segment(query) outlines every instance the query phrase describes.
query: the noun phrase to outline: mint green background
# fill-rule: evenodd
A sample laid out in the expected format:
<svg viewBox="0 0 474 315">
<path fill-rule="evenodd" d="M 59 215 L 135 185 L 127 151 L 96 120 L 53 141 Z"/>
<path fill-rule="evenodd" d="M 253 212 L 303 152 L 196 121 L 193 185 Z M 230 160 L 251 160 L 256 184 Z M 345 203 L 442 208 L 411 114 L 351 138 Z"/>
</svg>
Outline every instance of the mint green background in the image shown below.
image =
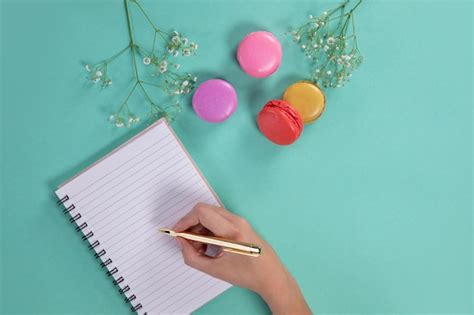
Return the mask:
<svg viewBox="0 0 474 315">
<path fill-rule="evenodd" d="M 142 0 L 156 23 L 168 29 L 173 26 L 201 44 L 198 56 L 187 60 L 183 68 L 198 74 L 201 81 L 218 75 L 234 84 L 239 94 L 239 109 L 225 124 L 211 125 L 198 120 L 188 105 L 173 127 L 227 207 L 246 217 L 275 248 L 298 281 L 313 311 L 323 313 L 472 313 L 472 304 L 472 33 L 473 1 L 365 1 L 356 15 L 361 50 L 367 58 L 348 86 L 327 92 L 327 110 L 319 121 L 307 127 L 299 141 L 291 147 L 278 147 L 265 140 L 255 126 L 255 115 L 267 99 L 279 97 L 287 85 L 306 75 L 306 63 L 300 51 L 284 34 L 288 26 L 300 25 L 309 13 L 318 14 L 330 6 L 327 2 L 313 1 L 175 0 Z M 1 288 L 0 313 L 128 313 L 128 308 L 56 204 L 52 192 L 57 185 L 142 129 L 116 130 L 105 121 L 110 110 L 121 101 L 130 71 L 130 56 L 124 54 L 113 70 L 114 87 L 105 91 L 87 86 L 81 61 L 96 61 L 114 53 L 128 42 L 122 1 L 2 1 L 1 6 L 1 198 Z M 252 79 L 241 72 L 234 58 L 235 46 L 245 33 L 262 28 L 274 32 L 284 47 L 284 62 L 276 74 L 264 80 Z M 199 310 L 198 314 L 247 314 L 268 313 L 267 307 L 255 294 L 234 287 Z M 145 24 L 137 23 L 139 42 L 148 42 Z"/>
</svg>

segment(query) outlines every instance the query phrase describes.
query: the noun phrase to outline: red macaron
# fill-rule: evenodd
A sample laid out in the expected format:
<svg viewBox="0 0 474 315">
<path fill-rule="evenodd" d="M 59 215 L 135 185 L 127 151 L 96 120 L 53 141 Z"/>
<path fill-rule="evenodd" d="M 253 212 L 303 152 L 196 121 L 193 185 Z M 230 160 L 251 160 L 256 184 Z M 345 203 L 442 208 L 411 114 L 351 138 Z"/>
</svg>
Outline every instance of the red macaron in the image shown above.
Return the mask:
<svg viewBox="0 0 474 315">
<path fill-rule="evenodd" d="M 287 102 L 282 100 L 272 100 L 267 102 L 258 115 L 257 119 L 257 123 L 260 130 L 269 140 L 279 145 L 289 145 L 296 141 L 299 137 L 303 129 L 303 122 L 297 110 Z"/>
</svg>

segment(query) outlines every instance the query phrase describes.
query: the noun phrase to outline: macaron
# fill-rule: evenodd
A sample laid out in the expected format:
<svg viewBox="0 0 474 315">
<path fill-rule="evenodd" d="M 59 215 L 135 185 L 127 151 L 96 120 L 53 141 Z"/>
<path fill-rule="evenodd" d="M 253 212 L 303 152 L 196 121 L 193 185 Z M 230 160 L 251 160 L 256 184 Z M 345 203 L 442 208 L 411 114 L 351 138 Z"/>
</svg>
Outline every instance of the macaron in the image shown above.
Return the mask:
<svg viewBox="0 0 474 315">
<path fill-rule="evenodd" d="M 325 97 L 321 89 L 314 83 L 307 81 L 301 81 L 293 84 L 287 88 L 283 95 L 283 99 L 292 105 L 299 113 L 302 119 L 305 124 L 313 122 L 321 116 L 325 108 Z"/>
<path fill-rule="evenodd" d="M 199 85 L 194 94 L 192 100 L 193 109 L 200 118 L 207 122 L 216 123 L 222 122 L 229 118 L 236 110 L 238 102 L 236 91 L 230 83 L 221 79 L 210 79 Z"/>
<path fill-rule="evenodd" d="M 258 31 L 247 34 L 240 43 L 237 50 L 237 58 L 241 68 L 245 72 L 249 75 L 256 78 L 261 78 L 269 76 L 275 72 L 280 66 L 282 58 L 282 48 L 280 43 L 276 37 L 272 33 L 264 31 Z"/>
<path fill-rule="evenodd" d="M 303 129 L 303 124 L 300 116 L 297 110 L 296 110 L 287 102 L 283 100 L 272 100 L 267 102 L 258 115 L 257 119 L 257 123 L 260 130 L 269 140 L 278 145 L 289 145 L 296 141 L 299 137 Z"/>
</svg>

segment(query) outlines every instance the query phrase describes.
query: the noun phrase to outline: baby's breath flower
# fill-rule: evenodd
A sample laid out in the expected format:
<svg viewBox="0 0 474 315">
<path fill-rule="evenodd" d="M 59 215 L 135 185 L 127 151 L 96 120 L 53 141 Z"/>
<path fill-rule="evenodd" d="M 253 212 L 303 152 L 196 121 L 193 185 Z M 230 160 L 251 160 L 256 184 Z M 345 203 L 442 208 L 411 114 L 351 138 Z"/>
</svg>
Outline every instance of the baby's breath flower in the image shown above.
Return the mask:
<svg viewBox="0 0 474 315">
<path fill-rule="evenodd" d="M 165 116 L 172 120 L 180 110 L 179 103 L 168 106 L 154 103 L 147 89 L 158 89 L 175 99 L 180 95 L 191 93 L 195 86 L 198 79 L 187 73 L 181 74 L 176 71 L 181 67 L 170 57 L 189 56 L 195 54 L 197 49 L 198 45 L 174 30 L 170 33 L 166 33 L 157 28 L 149 18 L 138 0 L 125 0 L 128 29 L 130 33 L 130 42 L 126 47 L 110 57 L 96 64 L 85 64 L 84 67 L 87 73 L 87 77 L 92 83 L 96 83 L 103 88 L 111 86 L 112 80 L 109 74 L 109 65 L 129 49 L 132 53 L 133 59 L 132 63 L 133 71 L 132 87 L 122 104 L 115 113 L 109 114 L 108 119 L 116 128 L 131 127 L 140 122 L 140 118 L 131 112 L 128 103 L 134 93 L 142 93 L 150 108 L 150 119 L 157 119 Z M 141 12 L 155 33 L 152 45 L 139 45 L 135 40 L 135 36 L 131 33 L 133 29 L 128 6 L 132 4 L 138 6 L 138 12 Z M 141 58 L 144 65 L 152 65 L 153 72 L 151 76 L 154 82 L 148 81 L 137 66 L 137 58 Z M 152 47 L 149 52 L 145 47 Z M 162 46 L 158 47 L 160 40 Z"/>
<path fill-rule="evenodd" d="M 120 128 L 124 126 L 124 122 L 122 118 L 118 117 L 119 118 L 116 118 L 115 122 L 115 126 L 118 128 Z"/>
<path fill-rule="evenodd" d="M 303 50 L 305 55 L 309 60 L 313 69 L 309 79 L 314 82 L 318 83 L 325 87 L 339 87 L 344 85 L 352 75 L 352 73 L 361 63 L 363 59 L 357 45 L 357 38 L 354 27 L 354 12 L 363 0 L 346 0 L 333 9 L 324 12 L 321 16 L 317 17 L 309 16 L 308 22 L 290 32 L 294 41 L 298 43 Z M 356 2 L 352 7 L 349 4 Z"/>
<path fill-rule="evenodd" d="M 177 35 L 173 36 L 171 40 L 173 43 L 174 44 L 176 45 L 180 44 L 181 40 L 180 40 L 179 36 L 175 36 Z"/>
<path fill-rule="evenodd" d="M 184 48 L 182 54 L 183 52 L 183 56 L 190 56 L 191 54 L 191 50 L 188 48 Z"/>
</svg>

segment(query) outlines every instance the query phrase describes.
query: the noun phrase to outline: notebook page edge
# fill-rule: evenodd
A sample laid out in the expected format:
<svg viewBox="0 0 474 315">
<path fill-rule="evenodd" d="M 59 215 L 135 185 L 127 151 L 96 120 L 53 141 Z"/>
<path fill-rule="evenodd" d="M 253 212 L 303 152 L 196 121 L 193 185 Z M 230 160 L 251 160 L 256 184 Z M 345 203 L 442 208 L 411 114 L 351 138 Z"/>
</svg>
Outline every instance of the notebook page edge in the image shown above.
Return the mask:
<svg viewBox="0 0 474 315">
<path fill-rule="evenodd" d="M 137 139 L 143 136 L 150 131 L 156 127 L 163 123 L 170 129 L 167 123 L 165 118 L 161 118 L 149 126 L 139 133 L 120 145 L 91 164 L 73 176 L 62 183 L 57 187 L 56 193 L 61 188 L 69 183 L 78 177 L 99 164 L 100 163 Z"/>
<path fill-rule="evenodd" d="M 222 202 L 199 168 L 179 138 L 169 124 L 165 121 L 166 128 L 167 127 L 170 131 L 170 132 L 178 144 L 192 164 L 194 168 L 195 169 L 206 186 L 207 189 L 211 192 L 213 196 L 219 204 L 219 205 L 223 207 L 224 206 Z"/>
</svg>

